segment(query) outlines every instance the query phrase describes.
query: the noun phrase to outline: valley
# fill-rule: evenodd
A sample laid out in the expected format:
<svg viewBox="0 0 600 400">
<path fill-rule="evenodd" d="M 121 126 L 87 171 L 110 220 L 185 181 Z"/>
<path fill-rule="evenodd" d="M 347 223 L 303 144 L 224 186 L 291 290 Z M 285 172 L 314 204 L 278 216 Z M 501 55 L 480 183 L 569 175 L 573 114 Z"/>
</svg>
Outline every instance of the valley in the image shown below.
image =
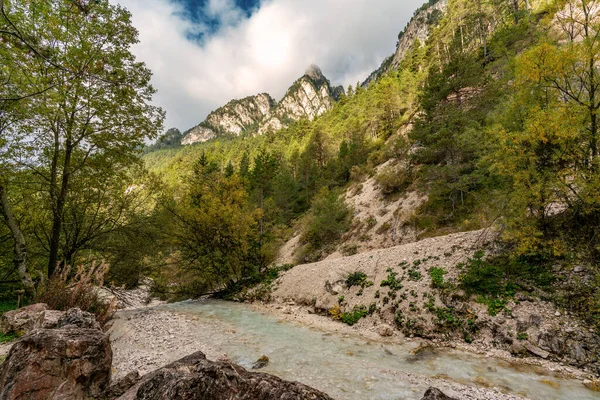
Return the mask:
<svg viewBox="0 0 600 400">
<path fill-rule="evenodd" d="M 215 0 L 197 5 L 158 0 L 134 15 L 117 0 L 36 2 L 0 0 L 0 400 L 33 399 L 263 399 L 551 400 L 600 398 L 600 34 L 600 4 L 585 0 L 430 0 L 410 13 L 393 2 L 336 9 L 336 1 L 317 6 L 276 0 L 252 4 Z M 387 58 L 375 56 L 373 36 L 381 30 L 394 31 Z M 180 43 L 191 63 L 174 65 Z M 296 6 L 303 10 L 276 21 L 268 19 Z M 348 20 L 360 10 L 366 19 L 350 27 Z M 307 45 L 313 29 L 327 33 Z M 265 57 L 265 44 L 282 45 Z M 207 53 L 222 64 L 204 64 Z"/>
</svg>

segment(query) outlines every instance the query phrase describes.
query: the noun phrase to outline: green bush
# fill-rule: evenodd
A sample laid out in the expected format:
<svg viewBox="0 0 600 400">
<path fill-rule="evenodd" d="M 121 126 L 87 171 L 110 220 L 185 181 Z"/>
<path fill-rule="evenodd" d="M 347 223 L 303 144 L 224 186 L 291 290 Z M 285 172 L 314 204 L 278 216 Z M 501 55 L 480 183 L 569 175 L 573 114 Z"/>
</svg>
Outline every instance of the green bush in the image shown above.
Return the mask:
<svg viewBox="0 0 600 400">
<path fill-rule="evenodd" d="M 398 169 L 389 167 L 382 170 L 376 177 L 376 182 L 379 186 L 381 190 L 384 195 L 388 195 L 399 192 L 405 189 L 409 186 L 412 181 L 410 173 L 403 169 Z"/>
<path fill-rule="evenodd" d="M 436 288 L 441 289 L 447 286 L 444 282 L 444 276 L 447 272 L 443 268 L 435 267 L 434 267 L 429 270 L 429 274 L 431 278 L 432 282 L 431 283 L 432 288 Z"/>
<path fill-rule="evenodd" d="M 462 287 L 469 293 L 491 295 L 495 296 L 500 295 L 504 274 L 504 269 L 499 265 L 495 263 L 490 263 L 484 259 L 484 251 L 477 251 L 473 258 L 469 259 L 465 267 L 465 272 L 461 275 L 460 279 Z"/>
<path fill-rule="evenodd" d="M 0 344 L 5 343 L 11 342 L 17 339 L 18 339 L 18 337 L 17 335 L 13 333 L 5 335 L 0 333 Z"/>
<path fill-rule="evenodd" d="M 313 249 L 320 249 L 326 245 L 332 243 L 338 239 L 350 228 L 351 222 L 351 212 L 337 191 L 331 191 L 324 187 L 315 197 L 312 203 L 312 207 L 306 221 L 306 228 L 302 237 L 302 241 L 309 244 Z"/>
<path fill-rule="evenodd" d="M 387 270 L 388 274 L 387 278 L 381 282 L 380 286 L 383 287 L 389 287 L 393 291 L 399 290 L 403 288 L 403 285 L 401 284 L 401 280 L 397 279 L 397 277 L 398 273 L 394 272 L 391 268 Z"/>
<path fill-rule="evenodd" d="M 360 271 L 358 271 L 348 275 L 346 279 L 346 284 L 347 288 L 350 288 L 354 286 L 364 286 L 365 282 L 366 282 L 367 276 L 366 274 Z"/>
<path fill-rule="evenodd" d="M 409 279 L 413 281 L 417 281 L 421 280 L 422 276 L 420 271 L 415 269 L 411 269 L 408 271 Z"/>
<path fill-rule="evenodd" d="M 351 312 L 346 312 L 342 313 L 341 317 L 341 321 L 351 326 L 357 323 L 360 319 L 369 315 L 369 311 L 366 307 L 361 305 L 362 306 L 355 306 Z"/>
</svg>

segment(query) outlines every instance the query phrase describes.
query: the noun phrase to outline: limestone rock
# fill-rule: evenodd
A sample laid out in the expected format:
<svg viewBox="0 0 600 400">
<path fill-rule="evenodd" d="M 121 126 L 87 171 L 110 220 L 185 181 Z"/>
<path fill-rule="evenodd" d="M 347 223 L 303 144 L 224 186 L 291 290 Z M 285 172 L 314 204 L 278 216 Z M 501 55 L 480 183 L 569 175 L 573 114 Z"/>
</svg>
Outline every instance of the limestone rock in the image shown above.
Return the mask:
<svg viewBox="0 0 600 400">
<path fill-rule="evenodd" d="M 110 383 L 112 353 L 108 336 L 97 329 L 77 329 L 38 329 L 26 335 L 12 347 L 5 361 L 0 367 L 0 398 L 6 400 L 26 399 L 35 400 L 58 399 L 80 400 L 101 397 Z"/>
<path fill-rule="evenodd" d="M 232 100 L 224 106 L 217 109 L 210 113 L 205 120 L 197 126 L 184 133 L 182 144 L 187 145 L 199 142 L 204 142 L 223 134 L 237 136 L 255 129 L 265 118 L 275 106 L 275 102 L 269 94 L 262 93 L 255 96 L 251 96 L 237 100 Z"/>
<path fill-rule="evenodd" d="M 59 319 L 57 324 L 57 328 L 72 328 L 95 329 L 100 330 L 101 328 L 99 323 L 95 319 L 94 315 L 88 312 L 83 311 L 78 308 L 73 308 L 66 311 Z"/>
<path fill-rule="evenodd" d="M 295 121 L 305 118 L 312 120 L 332 108 L 334 103 L 343 95 L 343 87 L 333 87 L 323 74 L 318 66 L 313 65 L 308 68 L 303 76 L 294 82 L 278 104 L 270 95 L 263 93 L 238 100 L 234 100 L 210 113 L 204 121 L 195 127 L 184 133 L 182 144 L 187 145 L 199 142 L 204 142 L 222 135 L 237 136 L 244 134 L 256 134 L 261 135 L 270 131 L 275 132 L 286 127 L 290 121 Z"/>
<path fill-rule="evenodd" d="M 65 312 L 56 310 L 45 310 L 40 317 L 36 323 L 33 329 L 52 329 L 57 328 L 60 318 L 64 316 Z"/>
<path fill-rule="evenodd" d="M 514 341 L 510 346 L 509 348 L 509 352 L 513 355 L 522 355 L 526 353 L 527 351 L 526 347 L 520 342 L 519 341 Z"/>
<path fill-rule="evenodd" d="M 600 392 L 600 380 L 590 380 L 588 379 L 583 381 L 583 385 L 589 389 L 593 391 Z"/>
<path fill-rule="evenodd" d="M 423 398 L 421 399 L 424 400 L 456 400 L 456 399 L 446 395 L 438 389 L 433 387 L 430 387 L 425 393 Z"/>
<path fill-rule="evenodd" d="M 392 336 L 394 332 L 394 330 L 390 325 L 386 324 L 382 324 L 377 327 L 377 331 L 380 336 L 387 337 Z"/>
<path fill-rule="evenodd" d="M 140 383 L 132 388 L 118 399 L 125 400 L 151 400 L 168 399 L 191 400 L 228 400 L 234 398 L 238 400 L 252 400 L 256 399 L 267 400 L 296 400 L 331 400 L 329 396 L 325 394 L 300 383 L 285 381 L 277 377 L 262 373 L 252 373 L 239 366 L 230 363 L 209 361 L 202 352 L 197 352 L 145 376 Z"/>
<path fill-rule="evenodd" d="M 17 333 L 26 333 L 34 329 L 42 324 L 41 320 L 43 320 L 44 311 L 48 310 L 48 305 L 43 303 L 40 303 L 7 312 L 0 317 L 0 330 L 2 334 Z"/>
<path fill-rule="evenodd" d="M 338 295 L 344 291 L 345 287 L 345 280 L 338 280 L 333 282 L 327 281 L 325 283 L 325 291 L 333 295 Z"/>
<path fill-rule="evenodd" d="M 429 35 L 431 29 L 442 14 L 445 9 L 447 2 L 446 0 L 439 0 L 432 3 L 430 2 L 428 7 L 417 12 L 403 31 L 399 33 L 398 41 L 395 53 L 386 59 L 378 69 L 372 73 L 362 85 L 365 86 L 386 73 L 399 67 L 406 54 L 410 51 L 417 40 L 421 43 L 425 43 Z"/>
<path fill-rule="evenodd" d="M 550 353 L 526 341 L 524 345 L 527 350 L 528 351 L 533 354 L 544 359 L 548 358 L 550 354 Z"/>
<path fill-rule="evenodd" d="M 189 145 L 200 142 L 205 142 L 212 139 L 216 137 L 216 133 L 210 128 L 204 126 L 198 125 L 185 133 L 185 137 L 182 140 L 182 145 Z"/>
</svg>

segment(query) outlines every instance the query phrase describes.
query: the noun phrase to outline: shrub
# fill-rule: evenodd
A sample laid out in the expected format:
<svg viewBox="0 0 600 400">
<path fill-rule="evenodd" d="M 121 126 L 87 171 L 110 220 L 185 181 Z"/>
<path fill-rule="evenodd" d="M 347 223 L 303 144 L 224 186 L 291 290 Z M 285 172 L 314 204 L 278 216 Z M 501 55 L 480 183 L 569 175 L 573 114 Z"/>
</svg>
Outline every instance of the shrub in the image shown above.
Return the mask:
<svg viewBox="0 0 600 400">
<path fill-rule="evenodd" d="M 345 256 L 350 256 L 354 255 L 358 253 L 358 245 L 356 244 L 347 244 L 343 246 L 340 251 Z"/>
<path fill-rule="evenodd" d="M 370 314 L 370 309 L 362 305 L 360 306 L 355 306 L 351 312 L 346 312 L 342 313 L 341 318 L 342 322 L 352 326 L 358 322 L 361 318 L 365 317 Z M 376 310 L 374 308 L 371 313 Z"/>
<path fill-rule="evenodd" d="M 411 181 L 410 174 L 406 170 L 387 167 L 378 174 L 375 179 L 381 190 L 384 195 L 388 195 L 399 192 L 407 188 Z"/>
<path fill-rule="evenodd" d="M 528 334 L 525 332 L 521 332 L 517 333 L 517 339 L 520 341 L 527 340 L 528 338 Z"/>
<path fill-rule="evenodd" d="M 398 273 L 394 272 L 391 268 L 387 270 L 388 274 L 386 280 L 382 281 L 380 285 L 382 287 L 388 286 L 392 290 L 394 291 L 399 290 L 403 288 L 403 285 L 401 284 L 401 280 L 397 279 L 397 274 Z"/>
<path fill-rule="evenodd" d="M 444 282 L 444 276 L 447 272 L 442 268 L 436 267 L 434 267 L 429 270 L 429 274 L 431 278 L 432 282 L 431 283 L 432 288 L 436 288 L 441 289 L 447 286 Z"/>
<path fill-rule="evenodd" d="M 337 240 L 345 232 L 350 228 L 351 222 L 351 213 L 349 209 L 337 192 L 324 188 L 315 197 L 313 201 L 311 210 L 305 222 L 305 232 L 302 237 L 302 241 L 311 245 L 312 249 L 318 249 Z"/>
<path fill-rule="evenodd" d="M 34 300 L 35 303 L 46 303 L 52 309 L 65 311 L 76 307 L 80 309 L 94 314 L 98 322 L 103 325 L 111 318 L 116 305 L 102 299 L 99 293 L 98 289 L 102 287 L 104 283 L 104 278 L 110 267 L 105 262 L 97 263 L 94 261 L 88 269 L 83 265 L 78 266 L 75 273 L 71 274 L 72 269 L 71 266 L 66 266 L 56 271 L 53 277 L 47 282 L 46 286 L 39 290 Z"/>
<path fill-rule="evenodd" d="M 386 222 L 380 226 L 376 231 L 376 234 L 380 235 L 385 233 L 391 229 L 392 225 L 390 222 Z"/>
<path fill-rule="evenodd" d="M 502 281 L 504 275 L 504 271 L 502 267 L 495 263 L 490 263 L 485 260 L 483 251 L 477 251 L 473 258 L 469 259 L 466 265 L 466 271 L 461 275 L 460 280 L 463 287 L 468 293 L 473 293 L 491 295 L 499 295 L 501 291 Z"/>
<path fill-rule="evenodd" d="M 8 334 L 5 335 L 5 334 L 0 333 L 0 344 L 5 343 L 7 343 L 15 340 L 18 339 L 18 335 L 12 333 Z"/>
<path fill-rule="evenodd" d="M 409 279 L 413 281 L 417 281 L 421 280 L 422 276 L 420 271 L 415 269 L 411 269 L 408 271 Z"/>
<path fill-rule="evenodd" d="M 364 272 L 358 271 L 348 275 L 346 279 L 346 284 L 347 288 L 350 288 L 354 286 L 364 286 L 366 282 L 367 276 Z"/>
</svg>

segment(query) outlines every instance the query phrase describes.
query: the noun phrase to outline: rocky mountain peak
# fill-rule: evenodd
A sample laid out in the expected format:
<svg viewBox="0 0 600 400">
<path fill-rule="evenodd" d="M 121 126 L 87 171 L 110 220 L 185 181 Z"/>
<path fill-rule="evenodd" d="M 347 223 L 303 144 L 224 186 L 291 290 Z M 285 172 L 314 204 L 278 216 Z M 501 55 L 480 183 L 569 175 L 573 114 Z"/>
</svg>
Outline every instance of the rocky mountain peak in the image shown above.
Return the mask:
<svg viewBox="0 0 600 400">
<path fill-rule="evenodd" d="M 314 64 L 312 64 L 305 70 L 305 75 L 309 77 L 315 81 L 321 81 L 325 79 L 326 79 L 321 70 L 320 67 Z"/>
<path fill-rule="evenodd" d="M 417 41 L 424 43 L 428 38 L 431 27 L 437 25 L 447 4 L 447 0 L 435 0 L 426 3 L 416 11 L 408 24 L 399 34 L 395 53 L 383 61 L 382 65 L 369 76 L 362 85 L 364 87 L 381 76 L 390 71 L 399 68 L 402 61 L 406 55 Z"/>
<path fill-rule="evenodd" d="M 295 121 L 305 118 L 311 120 L 329 110 L 344 92 L 342 87 L 333 87 L 318 66 L 313 64 L 306 69 L 305 74 L 293 83 L 280 102 L 276 102 L 269 94 L 263 93 L 238 100 L 233 100 L 209 114 L 205 121 L 184 133 L 182 144 L 187 145 L 199 142 L 204 142 L 223 135 L 238 136 L 244 134 L 263 134 L 269 131 L 277 131 L 286 127 L 291 121 Z"/>
</svg>

